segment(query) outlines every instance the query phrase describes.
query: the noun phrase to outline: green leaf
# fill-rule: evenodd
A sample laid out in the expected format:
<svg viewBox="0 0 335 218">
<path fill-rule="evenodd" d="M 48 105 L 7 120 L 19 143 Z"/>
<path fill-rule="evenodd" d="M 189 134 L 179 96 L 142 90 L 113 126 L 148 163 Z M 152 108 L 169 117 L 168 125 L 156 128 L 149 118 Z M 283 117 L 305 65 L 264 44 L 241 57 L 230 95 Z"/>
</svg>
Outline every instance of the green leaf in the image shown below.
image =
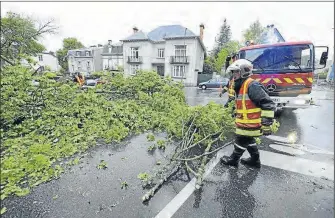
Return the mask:
<svg viewBox="0 0 335 218">
<path fill-rule="evenodd" d="M 127 189 L 128 187 L 128 183 L 125 181 L 124 180 L 121 184 L 121 189 Z"/>
<path fill-rule="evenodd" d="M 99 169 L 107 169 L 107 162 L 106 162 L 103 160 L 101 160 L 97 167 Z"/>
<path fill-rule="evenodd" d="M 147 136 L 147 140 L 150 141 L 154 141 L 155 140 L 155 136 L 151 133 L 150 132 Z"/>
<path fill-rule="evenodd" d="M 5 213 L 7 210 L 7 208 L 5 207 L 3 207 L 0 212 L 1 215 Z"/>
<path fill-rule="evenodd" d="M 23 189 L 22 189 L 16 192 L 15 194 L 18 196 L 25 196 L 30 193 L 30 192 L 29 188 L 25 188 Z"/>
</svg>

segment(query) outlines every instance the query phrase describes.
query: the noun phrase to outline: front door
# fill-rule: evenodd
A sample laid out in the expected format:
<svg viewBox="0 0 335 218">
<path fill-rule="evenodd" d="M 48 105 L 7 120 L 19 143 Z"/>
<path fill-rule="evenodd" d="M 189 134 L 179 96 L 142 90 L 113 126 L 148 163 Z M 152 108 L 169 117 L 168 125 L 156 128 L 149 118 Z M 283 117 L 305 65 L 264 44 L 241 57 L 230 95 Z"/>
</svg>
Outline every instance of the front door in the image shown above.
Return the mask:
<svg viewBox="0 0 335 218">
<path fill-rule="evenodd" d="M 157 66 L 157 72 L 160 76 L 164 76 L 164 66 Z"/>
</svg>

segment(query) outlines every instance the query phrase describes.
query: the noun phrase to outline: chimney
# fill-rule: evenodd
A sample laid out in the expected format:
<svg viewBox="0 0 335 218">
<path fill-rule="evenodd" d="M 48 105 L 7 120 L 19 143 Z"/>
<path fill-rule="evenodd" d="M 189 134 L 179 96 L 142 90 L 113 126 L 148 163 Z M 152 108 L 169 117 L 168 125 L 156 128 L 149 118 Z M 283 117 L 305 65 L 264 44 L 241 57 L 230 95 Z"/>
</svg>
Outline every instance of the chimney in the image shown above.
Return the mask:
<svg viewBox="0 0 335 218">
<path fill-rule="evenodd" d="M 133 30 L 134 34 L 138 32 L 138 28 L 136 27 L 137 26 L 133 27 Z"/>
<path fill-rule="evenodd" d="M 203 37 L 205 26 L 204 28 L 204 24 L 200 24 L 200 40 L 203 41 Z"/>
<path fill-rule="evenodd" d="M 112 44 L 112 40 L 108 40 L 108 45 L 111 45 Z"/>
</svg>

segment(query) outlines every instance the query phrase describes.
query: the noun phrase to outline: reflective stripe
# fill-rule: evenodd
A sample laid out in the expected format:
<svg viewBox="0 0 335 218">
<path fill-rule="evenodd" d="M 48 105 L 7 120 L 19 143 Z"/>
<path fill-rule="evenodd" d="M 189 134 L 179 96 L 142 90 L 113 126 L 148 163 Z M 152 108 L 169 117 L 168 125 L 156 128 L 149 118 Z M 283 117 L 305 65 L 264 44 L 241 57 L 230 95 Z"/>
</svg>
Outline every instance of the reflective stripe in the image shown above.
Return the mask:
<svg viewBox="0 0 335 218">
<path fill-rule="evenodd" d="M 222 88 L 226 91 L 229 89 L 226 87 Z"/>
<path fill-rule="evenodd" d="M 261 118 L 262 117 L 274 118 L 274 111 L 270 110 L 262 110 L 261 114 Z"/>
<path fill-rule="evenodd" d="M 271 79 L 272 78 L 267 78 L 261 83 L 268 83 Z"/>
<path fill-rule="evenodd" d="M 238 95 L 237 100 L 243 100 L 243 95 Z M 248 95 L 245 95 L 245 100 L 250 100 Z"/>
<path fill-rule="evenodd" d="M 252 113 L 261 112 L 261 109 L 259 108 L 252 108 L 254 109 L 250 109 L 242 110 L 244 109 L 238 110 L 237 109 L 237 113 Z"/>
<path fill-rule="evenodd" d="M 261 118 L 257 119 L 236 119 L 237 124 L 238 123 L 249 124 L 261 123 Z"/>
<path fill-rule="evenodd" d="M 245 120 L 247 120 L 247 113 L 245 112 L 246 110 L 246 102 L 245 102 L 247 94 L 247 90 L 248 86 L 252 80 L 253 79 L 249 78 L 244 82 L 243 86 L 242 95 L 242 110 L 244 111 L 242 115 L 242 118 Z M 236 119 L 236 121 L 237 123 L 239 119 Z"/>
<path fill-rule="evenodd" d="M 313 82 L 313 78 L 312 77 L 308 77 L 310 78 L 307 78 L 309 82 L 313 83 L 311 82 Z"/>
<path fill-rule="evenodd" d="M 284 78 L 284 80 L 288 83 L 293 83 L 293 81 L 289 78 Z"/>
<path fill-rule="evenodd" d="M 300 78 L 295 78 L 297 82 L 298 81 L 300 83 L 305 83 L 303 82 L 305 81 Z"/>
<path fill-rule="evenodd" d="M 277 78 L 273 78 L 273 80 L 277 83 L 282 83 L 282 81 L 281 80 Z"/>
<path fill-rule="evenodd" d="M 234 147 L 235 146 L 242 150 L 246 150 L 247 149 L 241 146 L 236 143 L 234 143 Z"/>
<path fill-rule="evenodd" d="M 251 144 L 247 145 L 249 146 L 257 146 L 257 144 L 255 143 Z"/>
<path fill-rule="evenodd" d="M 262 78 L 256 78 L 258 79 L 254 79 L 259 82 L 261 79 Z"/>
<path fill-rule="evenodd" d="M 262 135 L 260 130 L 244 130 L 237 128 L 236 129 L 235 133 L 239 135 L 250 136 L 258 136 Z"/>
</svg>

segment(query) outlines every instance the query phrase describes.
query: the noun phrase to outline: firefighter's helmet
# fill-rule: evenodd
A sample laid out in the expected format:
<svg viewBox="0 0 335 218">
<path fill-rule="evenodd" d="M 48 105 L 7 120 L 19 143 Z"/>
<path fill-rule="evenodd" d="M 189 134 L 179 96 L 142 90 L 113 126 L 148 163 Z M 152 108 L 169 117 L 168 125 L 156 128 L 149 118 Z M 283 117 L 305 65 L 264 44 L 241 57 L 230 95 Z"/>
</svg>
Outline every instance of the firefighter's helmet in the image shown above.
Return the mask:
<svg viewBox="0 0 335 218">
<path fill-rule="evenodd" d="M 243 59 L 239 59 L 234 62 L 227 68 L 227 72 L 231 74 L 233 74 L 235 72 L 239 72 L 241 76 L 241 78 L 245 78 L 251 76 L 252 74 L 253 65 L 250 61 Z"/>
</svg>

